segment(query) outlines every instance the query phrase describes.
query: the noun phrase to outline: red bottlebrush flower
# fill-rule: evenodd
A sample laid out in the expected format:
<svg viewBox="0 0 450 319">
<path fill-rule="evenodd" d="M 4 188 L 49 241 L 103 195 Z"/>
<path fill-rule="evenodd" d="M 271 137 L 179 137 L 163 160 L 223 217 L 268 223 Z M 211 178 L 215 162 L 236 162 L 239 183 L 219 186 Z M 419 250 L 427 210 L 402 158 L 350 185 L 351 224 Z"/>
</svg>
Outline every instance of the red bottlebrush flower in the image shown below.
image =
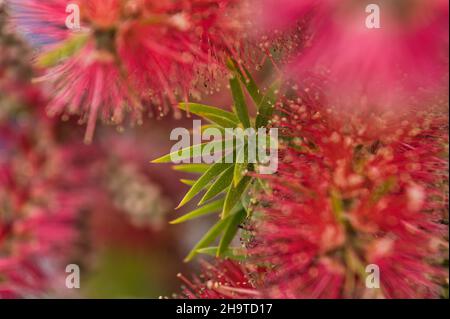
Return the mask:
<svg viewBox="0 0 450 319">
<path fill-rule="evenodd" d="M 6 4 L 2 1 L 0 4 L 0 48 L 1 46 L 0 56 L 0 122 L 19 110 L 21 103 L 27 103 L 34 104 L 39 98 L 37 91 L 30 85 L 30 79 L 32 72 L 31 68 L 27 59 L 31 59 L 30 50 L 25 44 L 12 30 L 8 22 L 8 18 Z"/>
<path fill-rule="evenodd" d="M 88 180 L 80 168 L 75 169 L 67 156 L 66 147 L 62 148 L 54 143 L 49 127 L 38 122 L 24 124 L 24 120 L 21 125 L 0 124 L 0 207 L 0 297 L 36 297 L 57 291 L 63 292 L 65 288 L 64 283 L 59 281 L 65 271 L 65 267 L 72 257 L 71 253 L 78 237 L 76 224 L 81 212 L 89 207 L 89 199 L 93 192 L 86 185 Z"/>
<path fill-rule="evenodd" d="M 8 25 L 6 17 L 5 3 L 0 0 L 0 102 L 1 106 L 0 117 L 0 298 L 32 297 L 41 296 L 55 289 L 60 289 L 64 286 L 56 286 L 59 278 L 65 271 L 64 263 L 71 257 L 67 252 L 72 246 L 77 235 L 74 225 L 79 212 L 87 203 L 86 177 L 79 183 L 72 183 L 79 175 L 65 155 L 68 145 L 62 148 L 57 145 L 52 135 L 53 126 L 43 115 L 40 110 L 42 100 L 39 93 L 31 84 L 32 70 L 27 60 L 20 59 L 29 56 L 29 50 Z"/>
<path fill-rule="evenodd" d="M 238 2 L 233 0 L 197 0 L 157 1 L 83 0 L 73 1 L 80 7 L 81 19 L 81 30 L 75 32 L 68 29 L 62 16 L 62 7 L 68 3 L 64 0 L 56 0 L 44 3 L 34 0 L 13 1 L 15 10 L 15 20 L 19 26 L 24 25 L 30 32 L 29 37 L 34 38 L 32 27 L 37 20 L 46 25 L 39 33 L 45 32 L 48 38 L 59 40 L 66 39 L 63 43 L 59 42 L 44 46 L 44 56 L 56 48 L 65 52 L 70 47 L 79 46 L 78 51 L 72 52 L 54 68 L 50 68 L 42 79 L 51 84 L 55 97 L 50 101 L 49 110 L 53 113 L 82 114 L 82 121 L 88 121 L 87 142 L 92 139 L 96 118 L 100 117 L 107 122 L 121 123 L 126 113 L 131 113 L 135 121 L 139 123 L 142 111 L 147 111 L 158 118 L 168 112 L 168 106 L 176 103 L 176 95 L 185 98 L 196 87 L 201 76 L 208 81 L 214 78 L 223 67 L 228 56 L 243 55 L 243 33 L 239 19 L 232 15 L 237 11 Z M 147 105 L 155 105 L 154 112 Z"/>
<path fill-rule="evenodd" d="M 177 276 L 186 284 L 182 289 L 182 295 L 177 297 L 192 299 L 239 299 L 258 298 L 260 295 L 256 287 L 259 279 L 252 279 L 249 271 L 242 265 L 236 262 L 228 260 L 220 260 L 213 264 L 205 261 L 202 262 L 203 271 L 201 275 L 190 280 L 180 274 Z"/>
<path fill-rule="evenodd" d="M 290 75 L 301 82 L 306 77 L 319 77 L 321 82 L 327 83 L 324 89 L 331 103 L 352 109 L 359 107 L 379 108 L 383 110 L 408 106 L 406 102 L 412 98 L 423 98 L 434 95 L 437 90 L 445 91 L 448 84 L 448 1 L 442 0 L 355 1 L 349 0 L 340 1 L 314 0 L 299 1 L 293 0 L 276 1 L 272 0 L 263 0 L 262 6 L 261 24 L 270 30 L 277 29 L 283 31 L 299 22 L 299 39 L 303 39 L 302 48 L 287 69 Z M 365 23 L 369 15 L 365 9 L 370 3 L 380 7 L 381 28 L 368 28 Z"/>
<path fill-rule="evenodd" d="M 275 125 L 281 126 L 285 140 L 281 149 L 279 169 L 277 175 L 265 177 L 272 191 L 262 194 L 256 211 L 260 213 L 255 226 L 255 245 L 250 250 L 256 262 L 266 262 L 274 265 L 274 272 L 269 274 L 265 282 L 265 296 L 273 298 L 341 298 L 382 297 L 391 298 L 436 298 L 440 296 L 442 286 L 448 278 L 448 271 L 441 265 L 448 256 L 448 227 L 445 222 L 448 206 L 447 195 L 443 189 L 448 185 L 448 164 L 443 154 L 448 143 L 448 119 L 445 108 L 433 112 L 418 112 L 402 121 L 400 112 L 394 117 L 378 115 L 362 121 L 358 115 L 345 115 L 330 108 L 322 107 L 312 91 L 295 100 L 286 100 L 277 104 L 284 115 L 275 117 Z M 366 269 L 370 265 L 379 266 L 380 289 L 370 289 L 365 285 L 367 276 Z"/>
</svg>

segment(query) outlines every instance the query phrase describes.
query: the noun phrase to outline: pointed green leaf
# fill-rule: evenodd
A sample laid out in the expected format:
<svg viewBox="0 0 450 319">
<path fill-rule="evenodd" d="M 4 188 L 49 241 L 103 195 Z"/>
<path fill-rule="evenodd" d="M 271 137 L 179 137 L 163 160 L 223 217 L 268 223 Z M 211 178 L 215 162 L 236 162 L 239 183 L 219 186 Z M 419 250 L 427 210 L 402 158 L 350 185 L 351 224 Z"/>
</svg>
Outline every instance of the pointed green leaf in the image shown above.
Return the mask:
<svg viewBox="0 0 450 319">
<path fill-rule="evenodd" d="M 234 260 L 239 261 L 245 261 L 247 257 L 243 254 L 239 254 L 240 248 L 227 248 L 221 255 L 222 258 Z M 217 255 L 218 247 L 214 246 L 213 247 L 209 247 L 198 249 L 197 252 L 198 254 L 202 254 L 211 256 L 216 257 Z"/>
<path fill-rule="evenodd" d="M 224 199 L 221 199 L 214 202 L 208 204 L 180 217 L 180 218 L 174 220 L 169 223 L 171 224 L 178 224 L 207 215 L 217 212 L 223 209 Z"/>
<path fill-rule="evenodd" d="M 231 166 L 222 173 L 219 177 L 211 186 L 200 201 L 199 204 L 200 205 L 213 198 L 224 191 L 225 189 L 229 187 L 233 179 L 234 166 Z"/>
<path fill-rule="evenodd" d="M 224 151 L 231 148 L 235 145 L 226 145 L 229 144 L 224 141 L 211 141 L 213 142 L 208 142 L 201 144 L 191 146 L 171 153 L 151 161 L 151 163 L 169 163 L 173 161 L 172 158 L 177 158 L 177 160 L 185 160 L 193 157 L 193 156 L 197 157 L 201 156 L 204 149 L 208 144 L 212 147 L 219 145 L 223 147 Z"/>
<path fill-rule="evenodd" d="M 246 189 L 250 182 L 251 182 L 252 178 L 248 176 L 245 176 L 236 187 L 233 184 L 228 191 L 225 201 L 224 207 L 222 213 L 222 218 L 225 218 L 229 216 L 231 211 L 240 200 L 241 196 L 244 195 Z"/>
<path fill-rule="evenodd" d="M 220 127 L 225 128 L 233 128 L 238 126 L 238 123 L 233 122 L 218 116 L 213 115 L 209 115 L 206 119 L 211 122 L 214 123 L 218 124 Z M 203 118 L 205 118 L 204 115 Z"/>
<path fill-rule="evenodd" d="M 59 63 L 62 59 L 67 58 L 72 56 L 80 50 L 85 46 L 89 39 L 89 34 L 79 34 L 71 37 L 61 43 L 57 46 L 50 50 L 41 54 L 37 60 L 37 65 L 40 67 L 50 67 L 54 66 Z"/>
<path fill-rule="evenodd" d="M 174 166 L 173 167 L 174 170 L 189 173 L 199 173 L 201 174 L 205 172 L 209 169 L 210 165 L 208 164 L 183 164 Z"/>
<path fill-rule="evenodd" d="M 249 208 L 252 203 L 252 201 L 254 198 L 247 193 L 242 195 L 241 198 L 240 203 L 242 207 Z M 259 180 L 257 177 L 255 180 Z M 247 213 L 249 213 L 249 210 L 247 210 Z M 256 183 L 255 183 L 256 185 L 258 184 Z M 236 207 L 238 207 L 237 205 Z"/>
<path fill-rule="evenodd" d="M 245 146 L 240 148 L 237 152 L 236 161 L 234 168 L 233 180 L 234 186 L 237 186 L 242 179 L 245 175 L 245 171 L 247 170 L 248 164 L 248 159 L 246 154 L 248 150 L 248 148 L 246 144 Z"/>
<path fill-rule="evenodd" d="M 236 115 L 231 112 L 215 107 L 202 104 L 194 103 L 179 103 L 179 108 L 185 111 L 189 111 L 191 113 L 200 115 L 203 114 L 212 114 L 225 118 L 233 122 L 239 123 L 237 118 Z"/>
<path fill-rule="evenodd" d="M 224 127 L 214 124 L 208 124 L 206 125 L 202 125 L 200 130 L 202 134 L 207 130 L 213 128 L 218 129 L 223 135 L 224 137 L 225 133 Z"/>
<path fill-rule="evenodd" d="M 234 164 L 224 163 L 220 161 L 211 166 L 197 181 L 188 192 L 183 199 L 177 208 L 177 209 L 183 206 L 187 203 L 193 198 L 201 191 L 214 179 L 222 172 Z"/>
<path fill-rule="evenodd" d="M 272 116 L 275 108 L 275 104 L 277 99 L 277 94 L 280 89 L 281 85 L 281 81 L 278 80 L 273 83 L 268 90 L 266 94 L 263 98 L 260 104 L 258 104 L 258 113 L 255 126 L 257 128 L 266 127 L 268 122 Z"/>
<path fill-rule="evenodd" d="M 244 128 L 248 128 L 251 127 L 248 111 L 247 103 L 246 103 L 245 99 L 239 80 L 235 77 L 234 77 L 230 79 L 230 86 L 232 93 L 236 111 L 238 117 Z"/>
<path fill-rule="evenodd" d="M 225 218 L 218 221 L 200 240 L 191 251 L 185 259 L 184 261 L 187 262 L 191 261 L 197 254 L 199 249 L 201 249 L 207 247 L 218 237 L 227 225 L 229 220 L 229 218 Z"/>
<path fill-rule="evenodd" d="M 180 179 L 180 182 L 188 186 L 193 186 L 196 182 L 196 180 Z"/>
<path fill-rule="evenodd" d="M 246 209 L 242 208 L 236 213 L 231 217 L 224 231 L 223 237 L 221 239 L 218 250 L 217 251 L 217 257 L 222 256 L 222 255 L 228 248 L 230 244 L 236 235 L 239 229 L 239 225 L 243 222 L 247 215 Z"/>
<path fill-rule="evenodd" d="M 180 103 L 179 108 L 183 110 L 199 116 L 219 125 L 223 127 L 236 127 L 239 122 L 235 114 L 218 108 L 201 104 L 195 103 Z"/>
<path fill-rule="evenodd" d="M 241 82 L 246 88 L 256 105 L 260 105 L 261 102 L 263 98 L 263 96 L 260 91 L 250 72 L 243 66 L 239 66 L 237 62 L 233 59 L 229 59 L 228 64 L 228 68 L 232 71 L 238 74 L 239 78 Z M 245 76 L 244 74 L 241 69 L 243 69 L 245 73 Z"/>
</svg>

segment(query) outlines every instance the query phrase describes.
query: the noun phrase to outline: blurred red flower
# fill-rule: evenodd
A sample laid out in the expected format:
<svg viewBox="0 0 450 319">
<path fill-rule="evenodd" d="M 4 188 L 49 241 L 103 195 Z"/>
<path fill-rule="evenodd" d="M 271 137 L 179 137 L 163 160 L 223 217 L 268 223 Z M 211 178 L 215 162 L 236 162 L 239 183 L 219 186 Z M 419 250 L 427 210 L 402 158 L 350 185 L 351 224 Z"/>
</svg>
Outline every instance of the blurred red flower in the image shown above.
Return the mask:
<svg viewBox="0 0 450 319">
<path fill-rule="evenodd" d="M 350 298 L 373 297 L 400 298 L 438 298 L 442 292 L 441 288 L 448 279 L 448 273 L 443 264 L 448 255 L 448 222 L 448 200 L 445 189 L 448 184 L 448 163 L 445 157 L 445 149 L 448 144 L 448 122 L 446 105 L 431 112 L 417 112 L 414 117 L 381 117 L 377 115 L 361 121 L 358 115 L 343 116 L 340 111 L 324 107 L 316 99 L 314 93 L 310 95 L 300 93 L 301 98 L 286 99 L 278 104 L 283 115 L 275 117 L 275 124 L 283 128 L 285 141 L 280 152 L 280 163 L 277 175 L 264 177 L 272 190 L 262 193 L 257 211 L 261 217 L 254 227 L 255 243 L 251 251 L 256 263 L 274 264 L 274 271 L 269 273 L 265 282 L 267 296 L 274 298 Z M 366 267 L 373 264 L 380 268 L 380 289 L 367 289 L 365 285 Z"/>
<path fill-rule="evenodd" d="M 296 28 L 301 49 L 287 68 L 287 72 L 301 84 L 306 77 L 315 79 L 323 85 L 323 89 L 331 104 L 354 111 L 358 108 L 385 109 L 408 107 L 412 101 L 429 97 L 446 90 L 448 79 L 449 2 L 444 0 L 379 0 L 375 1 L 331 0 L 262 0 L 261 26 L 271 31 L 276 30 L 284 32 L 290 28 Z M 369 15 L 366 9 L 369 4 L 379 5 L 380 11 L 380 28 L 368 28 L 365 23 Z"/>
<path fill-rule="evenodd" d="M 121 123 L 128 112 L 137 124 L 142 121 L 141 117 L 143 110 L 156 118 L 164 115 L 177 101 L 177 96 L 186 99 L 202 85 L 211 90 L 213 80 L 224 70 L 225 60 L 230 56 L 244 57 L 245 53 L 243 45 L 244 34 L 240 20 L 237 16 L 239 2 L 232 0 L 200 0 L 154 1 L 84 0 L 72 1 L 80 7 L 81 21 L 81 30 L 74 32 L 65 26 L 66 17 L 65 8 L 67 1 L 63 0 L 44 1 L 28 0 L 24 1 L 13 1 L 15 10 L 14 18 L 19 27 L 29 32 L 30 39 L 44 36 L 52 41 L 44 47 L 44 55 L 56 49 L 66 52 L 69 47 L 79 47 L 78 51 L 70 53 L 61 63 L 49 69 L 41 79 L 50 84 L 53 95 L 49 107 L 49 112 L 55 114 L 81 114 L 83 122 L 88 122 L 86 137 L 88 142 L 92 139 L 97 116 L 108 122 Z M 45 26 L 36 35 L 34 25 Z"/>
</svg>

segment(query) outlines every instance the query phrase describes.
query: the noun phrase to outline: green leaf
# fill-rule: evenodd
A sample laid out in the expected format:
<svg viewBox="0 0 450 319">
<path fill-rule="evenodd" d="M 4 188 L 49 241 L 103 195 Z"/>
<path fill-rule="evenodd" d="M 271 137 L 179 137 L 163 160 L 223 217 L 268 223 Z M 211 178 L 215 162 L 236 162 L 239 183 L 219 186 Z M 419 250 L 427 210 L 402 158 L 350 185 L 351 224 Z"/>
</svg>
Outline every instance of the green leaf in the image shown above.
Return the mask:
<svg viewBox="0 0 450 319">
<path fill-rule="evenodd" d="M 229 147 L 227 142 L 226 144 L 224 140 L 222 141 L 216 141 L 208 142 L 201 144 L 191 146 L 171 153 L 151 161 L 151 163 L 168 163 L 172 162 L 172 158 L 176 156 L 178 160 L 185 160 L 190 158 L 194 156 L 199 157 L 203 151 L 206 146 L 209 145 L 212 147 L 219 145 L 221 145 L 225 151 L 235 146 L 230 143 Z M 193 154 L 195 153 L 201 153 L 199 154 Z"/>
<path fill-rule="evenodd" d="M 234 166 L 231 166 L 222 173 L 219 177 L 212 185 L 208 190 L 200 201 L 199 204 L 200 205 L 213 198 L 224 191 L 225 189 L 229 187 L 233 179 Z"/>
<path fill-rule="evenodd" d="M 248 166 L 248 159 L 246 156 L 248 149 L 247 145 L 245 145 L 238 150 L 236 158 L 236 163 L 234 167 L 233 182 L 235 187 L 236 187 L 245 175 L 245 171 L 247 170 Z M 241 157 L 243 162 L 239 162 Z"/>
<path fill-rule="evenodd" d="M 202 116 L 204 118 L 213 123 L 215 123 L 219 125 L 220 127 L 225 128 L 233 128 L 238 126 L 238 123 L 233 122 L 228 120 L 229 119 L 224 119 L 224 118 L 213 115 L 208 115 L 208 117 Z"/>
<path fill-rule="evenodd" d="M 245 255 L 241 255 L 237 252 L 242 249 L 236 248 L 227 248 L 220 256 L 226 259 L 230 259 L 238 261 L 245 261 L 247 257 Z M 216 257 L 217 255 L 218 247 L 214 246 L 213 247 L 209 247 L 198 249 L 197 252 L 198 254 L 202 254 L 211 256 Z"/>
<path fill-rule="evenodd" d="M 237 73 L 241 82 L 246 88 L 256 105 L 260 105 L 263 98 L 263 97 L 259 89 L 250 72 L 244 67 L 239 67 L 239 66 L 235 60 L 231 59 L 229 59 L 228 64 L 229 69 L 234 72 Z M 241 69 L 241 68 L 245 71 L 245 76 Z"/>
<path fill-rule="evenodd" d="M 248 111 L 247 103 L 246 103 L 245 99 L 239 80 L 235 77 L 234 77 L 230 79 L 230 86 L 232 93 L 234 102 L 237 115 L 244 128 L 248 128 L 251 127 Z"/>
<path fill-rule="evenodd" d="M 188 192 L 178 206 L 177 209 L 183 206 L 187 203 L 193 198 L 201 191 L 214 179 L 222 172 L 234 164 L 224 163 L 220 161 L 211 166 L 197 181 Z"/>
<path fill-rule="evenodd" d="M 37 65 L 40 67 L 50 67 L 54 66 L 59 63 L 62 59 L 67 58 L 72 56 L 80 50 L 85 46 L 89 39 L 89 34 L 81 34 L 79 35 L 75 35 L 71 37 L 64 41 L 54 48 L 47 52 L 42 53 L 37 60 Z"/>
<path fill-rule="evenodd" d="M 191 251 L 185 259 L 184 261 L 187 262 L 191 261 L 197 254 L 199 249 L 201 249 L 207 247 L 218 237 L 228 224 L 230 216 L 229 217 L 229 218 L 222 219 L 217 222 L 200 240 Z"/>
<path fill-rule="evenodd" d="M 170 224 L 178 224 L 207 215 L 220 211 L 223 207 L 224 201 L 224 199 L 220 199 L 220 200 L 210 203 L 193 211 L 189 212 L 189 213 L 182 216 L 181 217 L 170 222 Z"/>
<path fill-rule="evenodd" d="M 252 178 L 248 176 L 245 176 L 240 182 L 237 186 L 231 185 L 229 189 L 225 200 L 224 207 L 222 213 L 222 218 L 227 218 L 230 214 L 230 213 L 235 206 L 240 200 L 241 197 L 244 193 Z"/>
<path fill-rule="evenodd" d="M 180 182 L 188 186 L 193 186 L 196 182 L 196 180 L 180 179 Z"/>
<path fill-rule="evenodd" d="M 249 94 L 252 98 L 258 109 L 258 115 L 256 121 L 256 128 L 264 127 L 267 125 L 267 121 L 271 118 L 274 108 L 276 102 L 277 94 L 281 86 L 281 80 L 275 81 L 268 90 L 265 95 L 261 94 L 261 90 L 259 89 L 250 72 L 246 68 L 242 66 L 240 67 L 236 61 L 230 59 L 228 62 L 229 69 L 237 74 L 241 82 L 246 88 Z M 244 70 L 245 74 L 241 71 Z"/>
<path fill-rule="evenodd" d="M 242 208 L 237 213 L 233 214 L 231 219 L 229 221 L 219 244 L 219 247 L 217 251 L 217 257 L 222 256 L 222 255 L 228 248 L 230 244 L 236 235 L 239 229 L 239 225 L 243 222 L 247 215 L 246 209 Z"/>
<path fill-rule="evenodd" d="M 225 132 L 224 127 L 214 124 L 208 124 L 206 125 L 202 125 L 200 129 L 201 133 L 203 134 L 206 130 L 214 128 L 219 130 L 224 136 L 225 134 Z"/>
<path fill-rule="evenodd" d="M 239 122 L 235 114 L 218 108 L 201 104 L 195 103 L 180 103 L 179 108 L 183 110 L 199 116 L 219 125 L 223 127 L 236 127 Z"/>
<path fill-rule="evenodd" d="M 274 110 L 277 97 L 277 93 L 280 89 L 281 85 L 281 81 L 278 80 L 273 83 L 262 100 L 260 104 L 258 104 L 258 113 L 255 126 L 257 128 L 266 127 L 270 118 L 272 117 Z"/>
<path fill-rule="evenodd" d="M 245 195 L 244 193 L 242 197 L 241 195 L 241 199 L 240 202 L 241 206 L 247 209 L 247 215 L 249 216 L 250 211 L 249 208 L 252 203 L 252 199 L 253 199 L 251 195 L 247 193 Z M 256 178 L 255 180 L 260 180 Z M 238 207 L 237 205 L 236 207 Z M 256 185 L 257 187 L 257 184 Z"/>
<path fill-rule="evenodd" d="M 173 167 L 174 170 L 189 173 L 199 173 L 201 174 L 205 172 L 209 169 L 210 165 L 208 164 L 183 164 L 174 166 Z"/>
</svg>

